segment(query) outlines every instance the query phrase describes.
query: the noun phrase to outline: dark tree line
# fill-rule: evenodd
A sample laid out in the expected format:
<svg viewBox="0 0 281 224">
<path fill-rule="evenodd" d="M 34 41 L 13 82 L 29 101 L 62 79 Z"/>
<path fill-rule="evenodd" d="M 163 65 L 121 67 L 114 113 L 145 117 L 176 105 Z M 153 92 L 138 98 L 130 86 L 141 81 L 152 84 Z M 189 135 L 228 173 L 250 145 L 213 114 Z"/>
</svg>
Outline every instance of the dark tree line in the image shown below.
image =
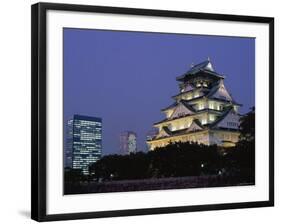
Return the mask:
<svg viewBox="0 0 281 224">
<path fill-rule="evenodd" d="M 240 139 L 235 147 L 225 149 L 215 145 L 208 146 L 189 142 L 181 143 L 183 142 L 172 143 L 164 147 L 146 153 L 140 152 L 128 155 L 111 155 L 105 156 L 95 163 L 89 166 L 89 171 L 92 175 L 87 178 L 94 181 L 143 179 L 148 178 L 179 177 L 184 176 L 215 175 L 226 175 L 240 178 L 244 181 L 254 182 L 255 166 L 255 140 L 254 136 L 255 130 L 255 112 L 254 108 L 241 119 L 241 134 Z M 76 173 L 71 173 L 66 174 L 67 180 L 79 180 Z M 80 174 L 80 181 L 83 177 Z"/>
<path fill-rule="evenodd" d="M 140 152 L 133 154 L 123 156 L 121 155 L 113 155 L 105 156 L 90 167 L 90 171 L 97 179 L 101 178 L 104 180 L 121 180 L 153 178 L 189 176 L 201 175 L 202 167 L 209 167 L 208 172 L 212 173 L 216 173 L 216 167 L 211 165 L 218 163 L 218 159 L 219 159 L 216 146 L 207 146 L 190 143 L 174 143 L 147 153 Z"/>
</svg>

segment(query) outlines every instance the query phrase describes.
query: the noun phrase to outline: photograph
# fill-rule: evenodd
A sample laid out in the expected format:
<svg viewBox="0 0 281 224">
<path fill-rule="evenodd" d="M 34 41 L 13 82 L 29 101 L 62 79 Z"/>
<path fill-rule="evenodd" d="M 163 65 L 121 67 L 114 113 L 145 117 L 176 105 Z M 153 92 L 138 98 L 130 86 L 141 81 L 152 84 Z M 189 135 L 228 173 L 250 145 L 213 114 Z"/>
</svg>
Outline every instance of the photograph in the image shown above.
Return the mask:
<svg viewBox="0 0 281 224">
<path fill-rule="evenodd" d="M 50 3 L 32 4 L 31 99 L 32 119 L 31 126 L 32 145 L 31 170 L 31 218 L 37 221 L 48 221 L 159 214 L 264 207 L 274 206 L 274 18 L 249 14 L 220 14 L 214 12 L 178 11 L 157 9 Z"/>
<path fill-rule="evenodd" d="M 97 29 L 63 27 L 63 165 L 62 169 L 63 175 L 64 195 L 81 194 L 182 189 L 255 185 L 255 68 L 256 58 L 255 50 L 256 38 L 250 37 L 208 35 Z"/>
</svg>

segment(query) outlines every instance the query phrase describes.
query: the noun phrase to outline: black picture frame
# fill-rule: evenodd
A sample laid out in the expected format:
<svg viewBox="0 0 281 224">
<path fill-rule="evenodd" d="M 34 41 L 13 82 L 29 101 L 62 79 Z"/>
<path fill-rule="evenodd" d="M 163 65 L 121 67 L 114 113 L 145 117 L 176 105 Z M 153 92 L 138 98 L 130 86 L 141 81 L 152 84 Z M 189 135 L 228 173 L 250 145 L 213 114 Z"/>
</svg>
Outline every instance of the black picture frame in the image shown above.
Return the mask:
<svg viewBox="0 0 281 224">
<path fill-rule="evenodd" d="M 31 91 L 32 95 L 32 112 L 31 116 L 32 124 L 32 138 L 31 173 L 32 177 L 31 184 L 31 218 L 37 221 L 48 221 L 78 219 L 125 216 L 155 214 L 215 210 L 259 207 L 274 206 L 274 18 L 266 17 L 261 17 L 219 14 L 201 13 L 174 11 L 153 10 L 147 9 L 125 8 L 96 6 L 65 4 L 43 3 L 32 4 L 32 16 L 31 20 L 32 30 L 32 44 L 31 55 L 32 63 L 31 67 L 32 79 L 32 87 Z M 138 209 L 91 212 L 47 215 L 46 211 L 46 130 L 47 126 L 46 113 L 46 68 L 46 12 L 49 10 L 58 10 L 82 12 L 95 12 L 119 14 L 150 16 L 156 16 L 180 18 L 187 18 L 211 20 L 224 21 L 249 22 L 269 24 L 269 120 L 269 201 L 263 201 L 236 203 L 214 204 L 190 206 L 165 207 Z"/>
</svg>

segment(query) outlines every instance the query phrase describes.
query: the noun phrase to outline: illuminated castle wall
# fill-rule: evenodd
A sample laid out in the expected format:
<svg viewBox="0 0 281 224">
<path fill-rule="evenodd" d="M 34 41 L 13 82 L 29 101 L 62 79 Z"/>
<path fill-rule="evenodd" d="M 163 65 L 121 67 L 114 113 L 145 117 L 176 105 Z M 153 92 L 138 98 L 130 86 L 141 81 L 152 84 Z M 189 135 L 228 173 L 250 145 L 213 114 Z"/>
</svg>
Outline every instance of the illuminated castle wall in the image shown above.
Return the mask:
<svg viewBox="0 0 281 224">
<path fill-rule="evenodd" d="M 209 59 L 208 60 L 194 66 L 182 76 L 177 77 L 180 89 L 180 93 L 172 97 L 176 101 L 166 108 L 162 109 L 166 117 L 164 120 L 154 123 L 154 127 L 158 128 L 158 134 L 151 139 L 147 140 L 150 151 L 156 148 L 165 146 L 171 142 L 185 142 L 190 141 L 210 145 L 215 144 L 226 147 L 234 146 L 239 138 L 239 117 L 238 110 L 241 105 L 236 102 L 226 89 L 224 83 L 224 77 L 215 71 Z"/>
</svg>

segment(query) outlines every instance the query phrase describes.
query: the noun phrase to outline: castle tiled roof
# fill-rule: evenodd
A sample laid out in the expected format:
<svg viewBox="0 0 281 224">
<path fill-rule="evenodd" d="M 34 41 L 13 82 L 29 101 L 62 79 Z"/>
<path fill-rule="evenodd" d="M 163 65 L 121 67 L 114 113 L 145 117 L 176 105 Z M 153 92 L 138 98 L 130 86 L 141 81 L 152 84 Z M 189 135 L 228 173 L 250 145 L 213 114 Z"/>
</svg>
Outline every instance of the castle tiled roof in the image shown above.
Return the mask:
<svg viewBox="0 0 281 224">
<path fill-rule="evenodd" d="M 181 100 L 178 102 L 176 102 L 167 107 L 161 110 L 163 111 L 174 108 L 175 107 L 179 105 L 179 103 L 183 104 L 186 108 L 193 112 L 195 112 L 194 108 L 187 103 L 189 101 L 185 100 Z"/>
<path fill-rule="evenodd" d="M 182 104 L 188 109 L 193 112 L 196 112 L 192 106 L 188 104 L 188 101 L 184 100 L 180 100 L 181 105 Z"/>
<path fill-rule="evenodd" d="M 233 110 L 233 106 L 229 106 L 219 118 L 208 126 L 210 127 L 214 127 L 227 116 L 230 112 L 231 111 Z"/>
<path fill-rule="evenodd" d="M 212 88 L 206 96 L 207 98 L 211 98 L 221 101 L 229 102 L 230 100 L 232 104 L 242 106 L 242 104 L 237 103 L 232 97 L 230 94 L 231 98 L 231 100 L 224 99 L 220 98 L 216 98 L 212 96 L 219 90 L 219 89 L 222 82 L 222 80 L 221 80 L 217 82 L 217 84 L 212 87 Z"/>
<path fill-rule="evenodd" d="M 175 102 L 174 103 L 165 108 L 164 108 L 160 111 L 165 111 L 169 109 L 171 109 L 177 106 L 178 104 L 179 103 Z"/>
<path fill-rule="evenodd" d="M 182 75 L 178 77 L 177 78 L 178 81 L 184 81 L 184 80 L 189 78 L 194 77 L 194 75 L 200 72 L 203 72 L 208 74 L 212 76 L 214 76 L 218 78 L 225 78 L 219 74 L 215 72 L 211 63 L 208 59 L 207 61 L 202 62 L 196 65 L 191 67 L 187 72 Z"/>
</svg>

